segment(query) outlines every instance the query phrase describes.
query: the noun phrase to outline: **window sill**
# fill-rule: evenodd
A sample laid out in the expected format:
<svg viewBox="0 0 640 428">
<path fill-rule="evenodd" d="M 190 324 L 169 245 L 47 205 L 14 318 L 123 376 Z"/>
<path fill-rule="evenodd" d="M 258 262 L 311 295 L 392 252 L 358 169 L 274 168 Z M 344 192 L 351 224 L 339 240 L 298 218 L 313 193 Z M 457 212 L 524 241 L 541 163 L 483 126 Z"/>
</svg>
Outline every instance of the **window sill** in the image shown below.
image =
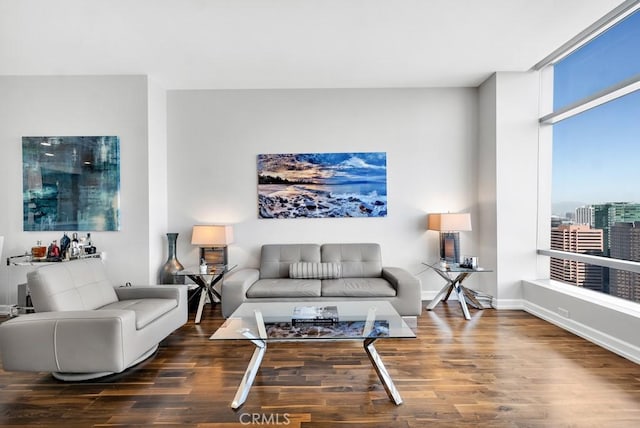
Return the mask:
<svg viewBox="0 0 640 428">
<path fill-rule="evenodd" d="M 595 291 L 564 283 L 563 282 L 549 279 L 539 279 L 537 280 L 526 280 L 526 282 L 557 292 L 582 300 L 586 302 L 599 305 L 632 316 L 640 318 L 640 303 L 630 301 Z"/>
</svg>

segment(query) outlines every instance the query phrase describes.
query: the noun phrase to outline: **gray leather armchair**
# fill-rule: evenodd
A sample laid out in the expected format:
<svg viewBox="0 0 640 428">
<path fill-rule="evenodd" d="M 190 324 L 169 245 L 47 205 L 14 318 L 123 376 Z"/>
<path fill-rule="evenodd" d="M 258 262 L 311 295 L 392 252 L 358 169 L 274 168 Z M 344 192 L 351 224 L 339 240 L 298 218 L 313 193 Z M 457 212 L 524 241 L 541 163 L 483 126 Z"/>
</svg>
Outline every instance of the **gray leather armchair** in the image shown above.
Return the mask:
<svg viewBox="0 0 640 428">
<path fill-rule="evenodd" d="M 187 286 L 150 286 L 114 287 L 107 278 L 104 265 L 100 259 L 84 259 L 44 266 L 27 274 L 28 284 L 36 313 L 23 315 L 0 324 L 0 349 L 4 369 L 8 371 L 49 371 L 60 380 L 85 380 L 121 372 L 147 358 L 153 354 L 161 341 L 187 321 Z"/>
</svg>

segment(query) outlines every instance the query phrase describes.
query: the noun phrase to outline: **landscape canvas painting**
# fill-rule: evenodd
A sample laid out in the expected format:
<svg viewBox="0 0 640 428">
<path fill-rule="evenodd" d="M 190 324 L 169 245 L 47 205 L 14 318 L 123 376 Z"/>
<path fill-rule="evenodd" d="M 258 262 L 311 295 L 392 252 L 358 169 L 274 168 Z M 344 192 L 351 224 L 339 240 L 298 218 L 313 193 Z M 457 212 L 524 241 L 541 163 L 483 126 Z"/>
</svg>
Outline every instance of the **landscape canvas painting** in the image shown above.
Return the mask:
<svg viewBox="0 0 640 428">
<path fill-rule="evenodd" d="M 386 152 L 355 152 L 348 153 L 259 154 L 257 162 L 258 178 L 258 206 L 259 218 L 296 218 L 385 217 L 387 213 L 387 179 Z"/>
<path fill-rule="evenodd" d="M 119 138 L 115 136 L 65 136 L 61 137 L 22 137 L 23 173 L 23 227 L 25 231 L 116 231 L 120 229 L 120 155 Z"/>
</svg>

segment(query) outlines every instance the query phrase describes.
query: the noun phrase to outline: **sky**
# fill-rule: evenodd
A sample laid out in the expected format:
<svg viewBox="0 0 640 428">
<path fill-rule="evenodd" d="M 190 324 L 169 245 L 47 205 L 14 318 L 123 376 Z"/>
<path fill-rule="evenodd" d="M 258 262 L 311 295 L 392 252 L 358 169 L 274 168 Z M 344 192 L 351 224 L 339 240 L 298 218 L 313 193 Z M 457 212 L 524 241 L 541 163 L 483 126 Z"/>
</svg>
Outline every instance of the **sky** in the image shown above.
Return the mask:
<svg viewBox="0 0 640 428">
<path fill-rule="evenodd" d="M 557 206 L 569 201 L 591 204 L 613 201 L 640 202 L 640 90 L 624 97 L 555 124 L 553 131 L 553 158 L 552 203 Z M 554 109 L 558 109 L 634 76 L 640 74 L 640 10 L 635 13 L 554 66 Z"/>
</svg>

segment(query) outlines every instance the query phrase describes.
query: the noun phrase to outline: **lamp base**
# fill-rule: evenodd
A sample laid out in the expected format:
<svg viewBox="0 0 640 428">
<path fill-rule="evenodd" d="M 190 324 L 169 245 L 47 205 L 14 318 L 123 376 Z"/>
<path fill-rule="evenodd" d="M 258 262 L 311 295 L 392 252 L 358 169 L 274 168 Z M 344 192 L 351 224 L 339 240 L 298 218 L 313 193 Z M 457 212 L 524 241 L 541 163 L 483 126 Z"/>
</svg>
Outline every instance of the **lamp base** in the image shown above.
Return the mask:
<svg viewBox="0 0 640 428">
<path fill-rule="evenodd" d="M 440 232 L 440 259 L 448 263 L 452 263 L 456 264 L 460 262 L 460 255 L 459 232 Z"/>
<path fill-rule="evenodd" d="M 204 259 L 206 265 L 210 268 L 225 268 L 228 264 L 228 255 L 227 246 L 219 246 L 215 247 L 200 247 L 200 260 Z"/>
</svg>

